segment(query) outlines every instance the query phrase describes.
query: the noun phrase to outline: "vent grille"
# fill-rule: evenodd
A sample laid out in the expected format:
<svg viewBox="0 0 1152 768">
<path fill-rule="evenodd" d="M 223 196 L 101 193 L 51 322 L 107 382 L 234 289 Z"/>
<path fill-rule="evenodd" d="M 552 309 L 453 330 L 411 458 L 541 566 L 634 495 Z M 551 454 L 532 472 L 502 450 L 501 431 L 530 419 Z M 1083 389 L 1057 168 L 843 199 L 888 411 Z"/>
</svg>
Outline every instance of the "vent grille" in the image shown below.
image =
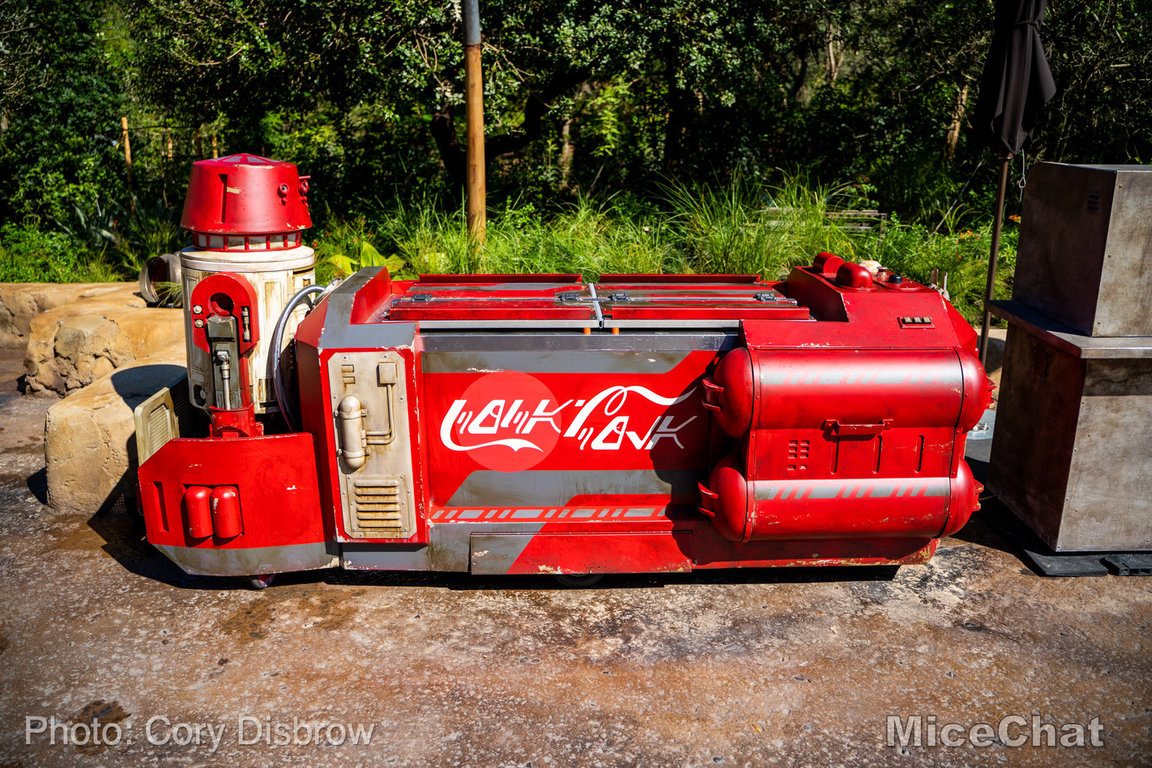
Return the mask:
<svg viewBox="0 0 1152 768">
<path fill-rule="evenodd" d="M 788 459 L 808 459 L 810 450 L 810 441 L 806 440 L 791 440 L 788 445 Z"/>
<path fill-rule="evenodd" d="M 1098 213 L 1100 208 L 1100 193 L 1096 191 L 1088 192 L 1087 199 L 1087 203 L 1086 208 L 1089 213 Z"/>
<path fill-rule="evenodd" d="M 157 445 L 163 445 L 174 437 L 173 431 L 174 419 L 170 418 L 171 411 L 163 405 L 154 409 L 148 416 L 147 427 L 150 439 Z"/>
<path fill-rule="evenodd" d="M 399 535 L 403 532 L 404 500 L 403 479 L 394 477 L 365 477 L 353 480 L 353 504 L 356 527 L 366 533 Z"/>
<path fill-rule="evenodd" d="M 170 440 L 178 437 L 182 434 L 193 434 L 195 430 L 195 412 L 188 399 L 187 379 L 183 378 L 170 388 L 165 387 L 150 397 L 134 409 L 135 438 L 138 462 L 142 464 L 146 461 Z"/>
<path fill-rule="evenodd" d="M 788 442 L 787 453 L 787 458 L 790 463 L 787 464 L 787 471 L 805 471 L 809 468 L 805 462 L 809 459 L 810 453 L 810 441 L 806 440 L 792 440 Z"/>
</svg>

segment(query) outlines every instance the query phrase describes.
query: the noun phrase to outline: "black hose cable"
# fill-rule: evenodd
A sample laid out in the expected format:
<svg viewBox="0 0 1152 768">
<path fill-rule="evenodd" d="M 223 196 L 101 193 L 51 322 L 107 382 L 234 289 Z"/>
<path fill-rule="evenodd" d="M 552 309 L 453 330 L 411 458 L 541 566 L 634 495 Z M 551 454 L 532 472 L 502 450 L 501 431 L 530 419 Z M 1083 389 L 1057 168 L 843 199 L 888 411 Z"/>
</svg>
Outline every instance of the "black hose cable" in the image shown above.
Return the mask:
<svg viewBox="0 0 1152 768">
<path fill-rule="evenodd" d="M 296 415 L 291 408 L 284 385 L 283 376 L 280 363 L 281 357 L 283 336 L 292 313 L 303 300 L 314 294 L 325 294 L 335 286 L 334 282 L 328 286 L 310 285 L 297 292 L 287 303 L 276 324 L 269 352 L 269 360 L 274 387 L 275 399 L 291 433 L 299 431 Z M 316 305 L 317 301 L 309 301 L 309 311 Z"/>
</svg>

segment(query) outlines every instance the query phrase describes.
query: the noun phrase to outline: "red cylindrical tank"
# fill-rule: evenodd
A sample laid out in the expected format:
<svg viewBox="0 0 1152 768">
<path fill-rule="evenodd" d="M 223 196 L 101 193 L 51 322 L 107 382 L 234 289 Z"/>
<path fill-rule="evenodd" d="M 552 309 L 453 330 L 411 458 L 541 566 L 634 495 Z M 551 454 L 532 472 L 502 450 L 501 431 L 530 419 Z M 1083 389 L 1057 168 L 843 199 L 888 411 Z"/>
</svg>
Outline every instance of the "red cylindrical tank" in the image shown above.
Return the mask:
<svg viewBox="0 0 1152 768">
<path fill-rule="evenodd" d="M 888 419 L 894 426 L 955 427 L 965 432 L 977 422 L 987 404 L 988 389 L 980 366 L 970 354 L 953 350 L 771 350 L 738 348 L 727 354 L 717 366 L 711 379 L 705 383 L 706 397 L 720 426 L 733 437 L 741 437 L 751 429 L 817 427 L 831 422 L 850 427 L 881 425 Z"/>
<path fill-rule="evenodd" d="M 730 436 L 739 438 L 746 434 L 751 427 L 759 392 L 755 381 L 751 353 L 747 348 L 741 347 L 726 354 L 717 364 L 711 376 L 703 378 L 704 397 L 703 405 L 712 411 L 714 420 Z"/>
<path fill-rule="evenodd" d="M 938 535 L 942 537 L 954 534 L 966 525 L 974 511 L 980 509 L 979 494 L 984 490 L 984 486 L 976 481 L 967 462 L 963 460 L 959 462 L 957 477 L 951 480 L 951 491 L 948 520 L 944 528 Z"/>
<path fill-rule="evenodd" d="M 846 262 L 836 269 L 836 282 L 839 286 L 856 290 L 868 289 L 873 287 L 873 280 L 871 272 L 864 266 L 860 264 Z"/>
<path fill-rule="evenodd" d="M 214 534 L 217 539 L 229 539 L 234 538 L 242 533 L 240 506 L 238 492 L 235 487 L 227 486 L 220 486 L 213 489 L 211 496 L 212 519 Z"/>
<path fill-rule="evenodd" d="M 959 431 L 966 433 L 973 429 L 991 404 L 994 384 L 987 376 L 974 349 L 957 348 L 957 353 L 960 363 L 963 377 L 964 401 L 957 427 Z"/>
<path fill-rule="evenodd" d="M 819 252 L 814 259 L 814 266 L 824 277 L 831 278 L 835 277 L 840 266 L 846 263 L 843 259 L 833 254 L 826 252 Z"/>
<path fill-rule="evenodd" d="M 211 536 L 213 532 L 212 517 L 210 502 L 211 489 L 203 486 L 193 486 L 187 488 L 182 499 L 185 529 L 189 537 L 195 539 L 201 539 Z"/>
<path fill-rule="evenodd" d="M 859 539 L 864 538 L 903 538 L 930 539 L 956 532 L 966 523 L 976 507 L 979 489 L 966 463 L 960 462 L 957 477 L 863 478 L 840 478 L 793 480 L 748 480 L 736 457 L 730 457 L 717 464 L 706 486 L 701 485 L 702 511 L 711 516 L 719 532 L 730 541 Z"/>
</svg>

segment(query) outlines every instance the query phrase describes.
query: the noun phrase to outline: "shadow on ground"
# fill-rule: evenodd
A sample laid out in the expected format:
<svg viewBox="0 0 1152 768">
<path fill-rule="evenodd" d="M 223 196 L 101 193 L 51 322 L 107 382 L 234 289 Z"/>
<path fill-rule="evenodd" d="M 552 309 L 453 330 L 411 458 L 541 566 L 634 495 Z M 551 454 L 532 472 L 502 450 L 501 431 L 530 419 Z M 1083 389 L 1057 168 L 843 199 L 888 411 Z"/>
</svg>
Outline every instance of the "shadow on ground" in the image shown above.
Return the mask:
<svg viewBox="0 0 1152 768">
<path fill-rule="evenodd" d="M 674 584 L 781 584 L 892 581 L 899 569 L 893 566 L 853 566 L 849 567 L 806 567 L 699 570 L 688 573 L 656 574 L 608 574 L 590 589 L 658 589 Z M 143 518 L 133 512 L 103 511 L 95 514 L 86 523 L 103 540 L 102 549 L 128 572 L 181 589 L 249 589 L 247 578 L 197 576 L 186 574 L 146 541 Z M 551 576 L 475 576 L 465 573 L 370 571 L 349 571 L 337 568 L 277 575 L 274 584 L 326 583 L 355 586 L 360 585 L 439 587 L 449 590 L 499 590 L 511 588 L 529 590 L 579 589 L 561 583 Z"/>
</svg>

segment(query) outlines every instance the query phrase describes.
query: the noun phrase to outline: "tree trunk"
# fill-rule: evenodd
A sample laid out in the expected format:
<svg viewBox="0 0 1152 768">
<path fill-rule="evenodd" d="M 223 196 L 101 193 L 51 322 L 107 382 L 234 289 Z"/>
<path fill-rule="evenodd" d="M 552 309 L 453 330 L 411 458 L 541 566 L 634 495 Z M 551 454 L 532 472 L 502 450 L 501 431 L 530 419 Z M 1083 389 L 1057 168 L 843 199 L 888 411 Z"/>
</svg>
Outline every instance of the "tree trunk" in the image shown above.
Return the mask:
<svg viewBox="0 0 1152 768">
<path fill-rule="evenodd" d="M 835 23 L 830 23 L 829 29 L 827 35 L 827 49 L 828 75 L 831 82 L 835 82 L 839 73 L 843 59 L 843 52 L 838 42 L 837 37 L 839 29 Z"/>
<path fill-rule="evenodd" d="M 961 130 L 966 114 L 966 106 L 969 89 L 968 84 L 964 84 L 960 90 L 957 99 L 952 115 L 952 119 L 946 136 L 946 157 L 949 162 L 953 159 L 960 135 Z"/>
<path fill-rule="evenodd" d="M 571 91 L 586 79 L 588 73 L 577 71 L 563 74 L 528 95 L 524 109 L 524 119 L 520 129 L 503 134 L 485 137 L 485 155 L 489 161 L 496 157 L 519 151 L 541 135 L 544 129 L 544 118 L 549 108 L 549 102 L 564 93 Z M 464 185 L 466 176 L 466 154 L 456 131 L 454 110 L 449 106 L 445 106 L 434 112 L 430 129 L 443 165 L 453 185 Z"/>
<path fill-rule="evenodd" d="M 453 186 L 462 186 L 465 182 L 466 160 L 464 150 L 461 145 L 456 131 L 451 106 L 446 106 L 434 112 L 430 128 L 434 140 L 443 166 Z"/>
<path fill-rule="evenodd" d="M 564 122 L 561 129 L 561 150 L 559 159 L 560 189 L 564 191 L 569 190 L 574 154 L 574 146 L 571 140 L 571 130 L 572 118 L 568 117 Z"/>
</svg>

